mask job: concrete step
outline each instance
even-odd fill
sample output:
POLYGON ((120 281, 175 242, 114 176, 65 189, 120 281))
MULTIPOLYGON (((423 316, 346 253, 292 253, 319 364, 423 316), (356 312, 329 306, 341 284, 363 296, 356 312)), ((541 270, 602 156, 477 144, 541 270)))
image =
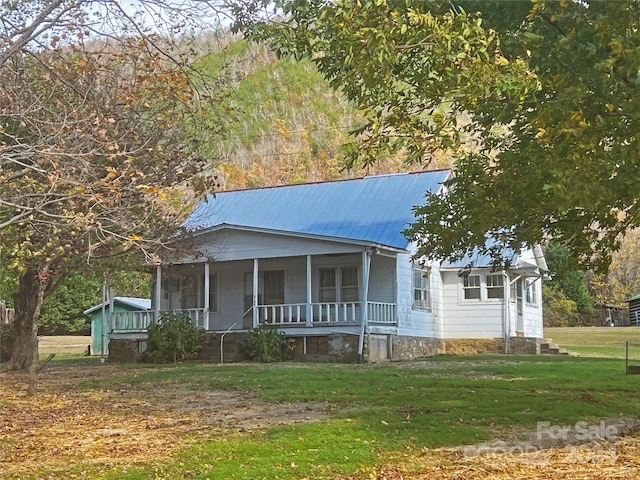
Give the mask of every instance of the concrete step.
POLYGON ((569 355, 569 352, 565 349, 561 348, 556 344, 550 341, 545 339, 540 345, 540 353, 544 355, 544 354, 549 355, 569 355))

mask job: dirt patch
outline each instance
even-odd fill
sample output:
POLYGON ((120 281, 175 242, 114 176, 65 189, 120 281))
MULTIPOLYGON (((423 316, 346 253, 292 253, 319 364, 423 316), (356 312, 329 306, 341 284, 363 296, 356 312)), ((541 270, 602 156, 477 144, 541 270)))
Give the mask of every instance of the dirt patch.
MULTIPOLYGON (((316 403, 267 402, 241 392, 213 391, 193 391, 177 386, 173 388, 109 389, 88 391, 78 390, 77 385, 88 378, 107 377, 122 374, 119 368, 106 365, 97 367, 50 367, 41 375, 40 392, 35 398, 25 396, 27 380, 25 375, 0 373, 0 478, 22 478, 39 469, 62 472, 71 465, 83 462, 94 462, 108 469, 116 465, 131 464, 165 458, 191 442, 286 424, 310 422, 323 418, 329 404, 316 403)), ((135 375, 135 369, 127 372, 135 375)))

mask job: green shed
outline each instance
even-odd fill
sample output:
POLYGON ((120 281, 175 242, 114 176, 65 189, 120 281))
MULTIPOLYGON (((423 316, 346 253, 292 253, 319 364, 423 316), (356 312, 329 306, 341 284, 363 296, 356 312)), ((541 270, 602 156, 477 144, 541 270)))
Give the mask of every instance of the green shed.
POLYGON ((130 297, 114 297, 113 302, 109 301, 104 303, 104 308, 105 316, 104 323, 102 318, 103 308, 103 302, 84 311, 83 313, 91 317, 92 354, 101 355, 103 352, 106 356, 108 352, 109 334, 108 327, 110 320, 110 313, 111 303, 113 303, 113 310, 115 313, 124 312, 150 311, 151 307, 151 300, 142 298, 130 297))

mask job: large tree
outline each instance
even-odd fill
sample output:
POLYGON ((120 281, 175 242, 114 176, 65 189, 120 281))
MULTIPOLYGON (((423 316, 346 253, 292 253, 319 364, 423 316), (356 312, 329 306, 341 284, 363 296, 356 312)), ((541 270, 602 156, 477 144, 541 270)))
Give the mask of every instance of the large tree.
POLYGON ((276 17, 270 19, 261 7, 272 2, 239 2, 236 26, 253 38, 267 41, 281 53, 311 58, 322 73, 366 114, 366 121, 346 150, 351 161, 374 162, 379 152, 405 150, 408 161, 427 166, 435 151, 448 151, 454 160, 455 179, 450 182, 447 197, 429 195, 426 204, 416 210, 419 220, 407 232, 419 244, 419 254, 431 258, 460 257, 474 247, 498 254, 505 245, 515 249, 552 238, 568 246, 573 255, 590 267, 606 267, 624 232, 640 224, 639 199, 636 177, 640 164, 640 65, 637 46, 640 41, 640 3, 633 1, 597 1, 583 0, 515 2, 496 1, 288 0, 277 2, 276 17))
MULTIPOLYGON (((143 15, 120 10, 119 2, 22 1, 3 3, 0 9, 0 253, 2 268, 17 278, 18 287, 13 299, 16 314, 12 329, 14 345, 11 359, 4 369, 24 369, 38 364, 37 327, 44 297, 54 291, 71 272, 81 272, 100 263, 134 262, 141 257, 154 263, 184 214, 180 188, 189 185, 196 194, 211 190, 216 182, 205 174, 210 162, 199 156, 199 142, 210 140, 219 130, 198 131, 204 108, 223 108, 221 100, 207 92, 223 92, 204 79, 196 79, 177 48, 147 23, 143 15)), ((215 13, 206 2, 140 2, 141 8, 156 8, 173 13, 169 26, 187 25, 200 5, 199 20, 215 13)))

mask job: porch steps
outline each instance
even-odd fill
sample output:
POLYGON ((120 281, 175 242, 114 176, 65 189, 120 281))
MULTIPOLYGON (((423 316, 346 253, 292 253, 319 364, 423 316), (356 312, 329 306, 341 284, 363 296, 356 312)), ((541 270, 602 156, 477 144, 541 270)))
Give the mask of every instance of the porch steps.
POLYGON ((569 355, 569 352, 567 350, 560 347, 548 339, 544 339, 540 345, 540 354, 545 355, 569 355))

